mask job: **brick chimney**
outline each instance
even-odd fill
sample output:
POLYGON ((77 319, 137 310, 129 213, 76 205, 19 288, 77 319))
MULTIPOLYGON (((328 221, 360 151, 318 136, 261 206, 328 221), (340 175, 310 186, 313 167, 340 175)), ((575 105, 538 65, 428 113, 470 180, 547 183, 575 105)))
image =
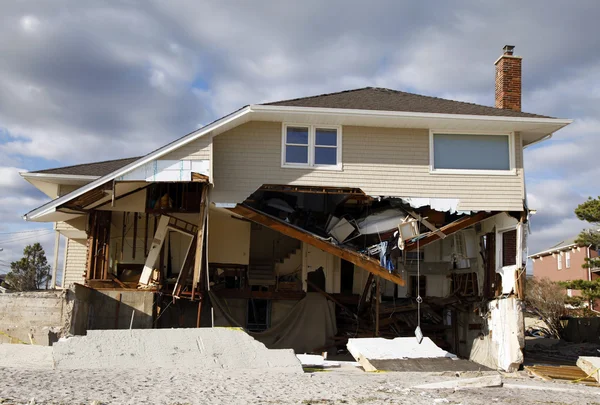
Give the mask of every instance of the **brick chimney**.
POLYGON ((499 57, 495 63, 496 68, 495 91, 495 108, 509 109, 516 111, 521 111, 521 76, 522 58, 518 56, 513 56, 514 46, 510 45, 506 45, 503 49, 504 51, 503 55, 499 57))

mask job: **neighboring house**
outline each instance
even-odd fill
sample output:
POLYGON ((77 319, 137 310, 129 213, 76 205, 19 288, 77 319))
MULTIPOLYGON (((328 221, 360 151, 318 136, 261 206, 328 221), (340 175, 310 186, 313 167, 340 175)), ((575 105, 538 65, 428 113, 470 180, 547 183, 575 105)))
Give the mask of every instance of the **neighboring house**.
POLYGON ((396 334, 412 335, 415 324, 388 306, 409 304, 422 295, 431 311, 438 311, 437 325, 423 325, 426 335, 435 335, 455 352, 467 357, 475 340, 482 332, 498 367, 508 370, 519 364, 519 302, 525 270, 525 225, 528 220, 524 183, 523 148, 548 138, 572 121, 521 112, 521 61, 508 45, 496 64, 496 108, 372 87, 244 107, 147 155, 137 158, 72 166, 21 174, 25 179, 54 199, 25 215, 27 221, 55 222, 57 232, 66 237, 64 284, 80 283, 96 289, 122 291, 150 291, 156 294, 155 317, 160 326, 205 325, 241 325, 251 330, 277 333, 269 345, 311 351, 320 347, 303 343, 324 335, 331 344, 331 334, 339 330, 337 343, 356 334, 360 326, 352 321, 347 329, 348 311, 359 314, 369 304, 375 318, 382 302, 388 310, 375 325, 374 334, 384 327, 396 334), (337 303, 337 313, 326 316, 331 310, 309 292, 318 291, 337 303), (494 327, 502 327, 503 333, 487 333, 494 327), (177 307, 180 315, 163 316, 177 307))
MULTIPOLYGON (((533 276, 538 279, 547 278, 553 281, 594 280, 600 277, 600 268, 586 268, 582 267, 586 262, 585 258, 594 258, 598 257, 598 251, 590 246, 585 246, 574 241, 578 238, 574 237, 567 240, 562 241, 548 249, 536 253, 529 256, 532 260, 533 264, 533 276)), ((567 296, 581 296, 580 292, 576 290, 567 289, 567 296)))

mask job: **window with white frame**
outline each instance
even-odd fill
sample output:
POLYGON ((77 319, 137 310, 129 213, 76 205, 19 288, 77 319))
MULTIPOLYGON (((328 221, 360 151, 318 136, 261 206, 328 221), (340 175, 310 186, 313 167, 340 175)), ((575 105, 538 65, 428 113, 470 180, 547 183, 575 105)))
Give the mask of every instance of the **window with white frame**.
POLYGON ((430 131, 430 168, 432 173, 458 173, 507 174, 514 172, 514 156, 513 133, 497 134, 475 134, 453 133, 430 131))
POLYGON ((335 169, 341 169, 341 128, 332 126, 304 125, 284 124, 282 137, 282 167, 311 167, 335 169))
POLYGON ((558 270, 562 270, 562 252, 557 254, 557 268, 558 270))
POLYGON ((571 266, 571 254, 570 252, 566 252, 565 255, 565 266, 568 270, 571 266))

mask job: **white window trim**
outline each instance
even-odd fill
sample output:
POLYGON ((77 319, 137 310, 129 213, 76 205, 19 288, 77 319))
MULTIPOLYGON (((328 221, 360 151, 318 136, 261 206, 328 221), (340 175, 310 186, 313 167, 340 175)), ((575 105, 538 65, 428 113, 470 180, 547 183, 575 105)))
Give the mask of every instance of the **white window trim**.
POLYGON ((562 252, 559 252, 557 255, 557 270, 563 270, 563 266, 562 257, 563 256, 562 252))
POLYGON ((502 266, 503 250, 503 243, 502 234, 513 230, 517 230, 517 255, 518 257, 519 245, 519 232, 516 225, 496 230, 496 256, 497 260, 496 266, 498 270, 506 271, 515 270, 519 267, 519 260, 517 256, 515 259, 515 265, 502 266))
POLYGON ((572 252, 568 251, 566 252, 565 253, 565 268, 568 269, 571 267, 571 253, 572 252))
POLYGON ((283 123, 282 127, 281 158, 281 168, 288 168, 304 169, 308 168, 322 170, 329 170, 340 171, 343 169, 342 158, 342 127, 333 125, 312 125, 297 123, 283 123), (299 127, 308 128, 309 135, 308 138, 308 163, 286 163, 286 135, 288 127, 299 127), (315 161, 316 135, 316 129, 335 129, 337 133, 336 157, 337 163, 336 165, 318 165, 314 163, 315 161))
POLYGON ((429 134, 429 170, 430 174, 457 174, 480 175, 497 175, 504 176, 517 174, 515 163, 515 147, 514 132, 476 131, 459 131, 430 129, 429 134), (494 135, 503 135, 508 137, 509 145, 509 170, 488 170, 466 169, 434 169, 434 134, 481 135, 481 136, 494 135))

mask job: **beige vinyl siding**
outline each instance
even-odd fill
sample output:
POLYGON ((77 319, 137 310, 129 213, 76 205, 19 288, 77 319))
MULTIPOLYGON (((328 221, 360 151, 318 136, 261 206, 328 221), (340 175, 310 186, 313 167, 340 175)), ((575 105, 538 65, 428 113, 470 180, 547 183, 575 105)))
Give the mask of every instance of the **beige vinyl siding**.
POLYGON ((80 240, 68 239, 66 244, 65 265, 65 273, 64 280, 67 287, 74 283, 84 283, 86 267, 87 253, 86 239, 80 240))
POLYGON ((160 158, 162 160, 210 160, 211 156, 212 139, 213 138, 207 135, 187 144, 168 154, 160 158))
POLYGON ((522 210, 524 193, 521 143, 519 135, 515 135, 515 162, 518 173, 509 175, 430 174, 429 169, 429 131, 421 129, 403 129, 368 127, 343 127, 342 153, 343 171, 287 168, 281 168, 282 123, 252 121, 215 137, 213 141, 214 189, 211 200, 217 202, 241 202, 263 184, 311 185, 361 188, 367 194, 377 196, 448 198, 459 198, 459 210, 522 210))

